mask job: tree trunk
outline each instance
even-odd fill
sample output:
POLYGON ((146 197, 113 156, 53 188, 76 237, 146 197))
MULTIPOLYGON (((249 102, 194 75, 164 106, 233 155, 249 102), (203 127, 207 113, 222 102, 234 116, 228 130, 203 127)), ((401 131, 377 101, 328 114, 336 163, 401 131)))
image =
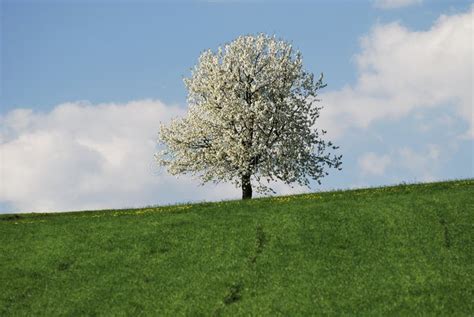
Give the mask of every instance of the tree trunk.
POLYGON ((250 179, 250 175, 243 175, 242 178, 242 199, 251 199, 252 197, 252 187, 250 179))

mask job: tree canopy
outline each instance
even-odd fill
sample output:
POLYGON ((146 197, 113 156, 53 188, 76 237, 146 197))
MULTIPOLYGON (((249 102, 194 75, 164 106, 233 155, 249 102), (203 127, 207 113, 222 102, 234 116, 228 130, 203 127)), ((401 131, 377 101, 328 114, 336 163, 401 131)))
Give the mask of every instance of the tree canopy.
POLYGON ((304 70, 302 56, 290 43, 264 34, 242 36, 214 51, 208 50, 202 53, 190 77, 185 79, 188 92, 189 111, 185 117, 175 119, 167 125, 160 125, 159 140, 165 148, 155 156, 159 164, 166 167, 170 174, 192 174, 199 177, 203 182, 231 182, 242 188, 242 198, 251 198, 253 183, 261 191, 271 190, 268 185, 271 181, 280 180, 288 184, 309 185, 309 179, 319 180, 327 174, 326 168, 341 168, 341 157, 328 152, 338 148, 321 137, 327 132, 316 128, 316 121, 322 108, 318 104, 317 91, 325 86, 322 74, 316 81, 313 74, 304 70))

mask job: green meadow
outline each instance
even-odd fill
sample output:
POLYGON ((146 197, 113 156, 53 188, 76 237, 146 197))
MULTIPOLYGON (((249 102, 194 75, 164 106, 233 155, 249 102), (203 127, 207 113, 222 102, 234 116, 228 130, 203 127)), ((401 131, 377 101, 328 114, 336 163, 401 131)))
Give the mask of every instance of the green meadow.
POLYGON ((13 214, 0 216, 0 316, 177 316, 182 315, 197 316, 262 315, 266 316, 351 315, 367 316, 400 315, 474 316, 474 251, 474 179, 457 181, 318 193, 258 199, 131 209, 45 214, 13 214))

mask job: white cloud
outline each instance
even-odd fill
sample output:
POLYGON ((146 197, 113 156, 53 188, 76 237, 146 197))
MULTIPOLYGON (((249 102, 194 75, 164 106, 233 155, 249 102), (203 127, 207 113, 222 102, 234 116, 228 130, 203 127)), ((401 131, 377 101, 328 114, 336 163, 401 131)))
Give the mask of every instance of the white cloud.
POLYGON ((405 7, 413 5, 418 5, 422 3, 424 1, 420 0, 375 0, 374 2, 374 6, 378 8, 385 9, 392 9, 405 7))
POLYGON ((436 172, 439 167, 441 150, 439 146, 432 144, 428 144, 426 148, 419 152, 417 152, 412 149, 408 147, 403 147, 398 150, 396 154, 397 156, 397 161, 399 166, 409 171, 413 178, 419 181, 432 181, 436 180, 436 172))
POLYGON ((420 149, 416 150, 412 148, 405 146, 394 149, 383 155, 378 155, 372 152, 365 153, 359 157, 358 162, 361 176, 365 179, 366 176, 381 176, 391 180, 394 175, 397 179, 401 177, 401 180, 410 181, 431 181, 435 180, 443 159, 440 146, 435 144, 428 144, 420 149))
POLYGON ((50 113, 36 113, 30 110, 22 109, 12 111, 0 120, 4 128, 1 134, 0 152, 2 156, 0 167, 2 178, 0 190, 0 201, 6 201, 13 205, 17 211, 49 211, 136 206, 155 203, 170 203, 176 201, 231 196, 228 186, 221 187, 222 192, 218 194, 212 185, 204 189, 196 187, 196 183, 185 177, 178 182, 174 177, 164 174, 158 175, 153 160, 156 136, 160 119, 164 121, 184 113, 181 108, 167 106, 158 101, 145 100, 122 104, 102 104, 94 106, 86 103, 68 103, 57 106, 50 113))
POLYGON ((390 157, 387 155, 378 155, 372 152, 368 152, 361 156, 358 160, 358 164, 363 174, 382 175, 385 173, 386 168, 390 165, 391 161, 390 157))
POLYGON ((348 128, 367 128, 371 123, 384 119, 395 119, 412 114, 416 110, 425 110, 436 107, 449 105, 457 119, 468 123, 470 130, 465 132, 464 137, 474 138, 474 127, 472 110, 473 86, 473 32, 472 23, 474 5, 467 12, 450 16, 441 16, 428 31, 412 31, 398 23, 375 26, 371 32, 361 40, 361 52, 354 57, 358 68, 358 78, 354 86, 347 86, 340 90, 321 94, 321 98, 326 106, 321 115, 321 124, 335 137, 341 137, 348 128))
MULTIPOLYGON (((173 117, 184 115, 184 109, 176 106, 168 106, 159 101, 149 100, 142 100, 121 104, 110 103, 95 105, 82 102, 60 104, 49 113, 37 113, 27 109, 17 109, 0 118, 2 129, 0 133, 0 202, 7 202, 15 208, 8 212, 42 212, 110 208, 136 207, 154 204, 163 204, 194 201, 230 199, 239 198, 241 192, 230 184, 209 184, 201 187, 199 181, 187 176, 174 177, 157 168, 152 155, 156 152, 156 138, 160 121, 165 122, 173 117)), ((299 187, 293 189, 283 184, 274 184, 277 192, 287 194, 302 191, 299 187)))

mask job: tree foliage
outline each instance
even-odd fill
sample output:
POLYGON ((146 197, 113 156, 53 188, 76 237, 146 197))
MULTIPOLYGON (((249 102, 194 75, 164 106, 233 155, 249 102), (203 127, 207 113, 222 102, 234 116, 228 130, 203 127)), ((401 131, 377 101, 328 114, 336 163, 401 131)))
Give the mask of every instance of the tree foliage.
POLYGON ((230 43, 218 48, 217 53, 209 50, 202 53, 190 77, 185 79, 188 92, 189 109, 186 117, 173 120, 169 125, 160 125, 159 140, 165 147, 156 157, 159 164, 166 167, 170 174, 188 173, 199 176, 204 183, 209 181, 220 182, 229 181, 242 188, 244 198, 252 198, 252 183, 256 184, 259 191, 271 190, 267 184, 271 181, 280 180, 288 184, 309 185, 310 178, 318 181, 327 174, 325 168, 340 168, 341 156, 332 155, 327 151, 338 147, 322 139, 325 132, 314 127, 322 107, 318 106, 317 91, 325 86, 322 74, 316 81, 313 75, 303 69, 301 52, 294 50, 288 42, 263 34, 239 37, 230 43))

